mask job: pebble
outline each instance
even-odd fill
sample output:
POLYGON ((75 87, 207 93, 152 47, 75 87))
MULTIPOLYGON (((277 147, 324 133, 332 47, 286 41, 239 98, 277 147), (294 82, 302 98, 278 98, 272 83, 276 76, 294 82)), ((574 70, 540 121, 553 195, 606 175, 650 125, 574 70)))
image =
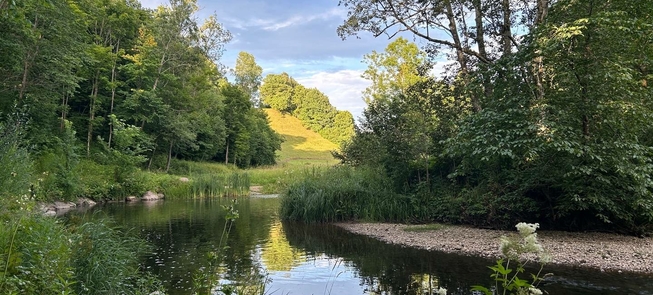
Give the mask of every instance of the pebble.
MULTIPOLYGON (((552 257, 552 263, 598 269, 602 271, 653 273, 653 246, 653 236, 644 238, 614 234, 603 233, 543 231, 538 231, 538 239, 552 257)), ((339 223, 337 225, 351 232, 373 237, 388 243, 431 250, 482 257, 499 258, 499 237, 506 235, 516 234, 516 230, 511 232, 475 228, 464 226, 447 225, 441 229, 421 232, 404 231, 407 225, 383 223, 339 223)))

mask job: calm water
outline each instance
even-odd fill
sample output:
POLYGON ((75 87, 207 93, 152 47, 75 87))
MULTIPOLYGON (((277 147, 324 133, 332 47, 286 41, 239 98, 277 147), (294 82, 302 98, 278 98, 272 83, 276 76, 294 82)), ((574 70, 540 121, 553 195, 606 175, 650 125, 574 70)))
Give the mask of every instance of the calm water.
MULTIPOLYGON (((344 295, 367 294, 429 294, 429 290, 441 286, 448 289, 450 294, 473 294, 468 290, 475 284, 490 285, 488 265, 494 263, 488 260, 400 247, 349 233, 334 226, 282 223, 277 214, 279 200, 275 198, 240 198, 236 206, 240 216, 234 224, 227 239, 229 248, 222 252, 227 280, 236 281, 246 277, 268 282, 266 289, 268 294, 340 294, 344 295)), ((164 281, 169 294, 189 294, 194 274, 207 265, 207 252, 216 251, 225 225, 223 205, 229 202, 224 199, 173 201, 130 204, 111 204, 96 208, 125 227, 133 228, 156 248, 145 260, 144 265, 164 281)), ((556 274, 541 288, 552 294, 653 294, 653 276, 645 276, 607 273, 569 268, 549 268, 544 271, 556 274)))

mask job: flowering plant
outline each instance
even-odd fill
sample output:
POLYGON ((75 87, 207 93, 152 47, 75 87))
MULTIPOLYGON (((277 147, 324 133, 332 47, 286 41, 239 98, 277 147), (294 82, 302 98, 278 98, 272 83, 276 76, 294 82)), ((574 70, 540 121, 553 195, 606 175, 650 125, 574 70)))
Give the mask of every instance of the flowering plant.
POLYGON ((504 258, 498 260, 496 265, 488 267, 495 272, 491 276, 495 281, 494 291, 482 286, 473 286, 472 290, 481 292, 486 295, 499 294, 532 295, 541 295, 542 291, 536 287, 545 276, 540 277, 544 265, 549 262, 551 258, 538 241, 536 230, 540 227, 538 223, 531 224, 522 222, 515 225, 520 235, 518 236, 509 237, 503 236, 500 243, 500 250, 504 258), (533 262, 540 263, 540 268, 537 274, 531 274, 530 280, 520 278, 519 275, 524 273, 526 264, 533 262), (511 268, 511 262, 514 261, 516 265, 511 268))

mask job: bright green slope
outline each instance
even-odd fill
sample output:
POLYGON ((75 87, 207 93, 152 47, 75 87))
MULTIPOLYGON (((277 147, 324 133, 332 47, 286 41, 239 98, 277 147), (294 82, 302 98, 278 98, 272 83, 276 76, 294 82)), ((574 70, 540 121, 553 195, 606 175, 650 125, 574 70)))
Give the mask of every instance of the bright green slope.
POLYGON ((290 165, 327 165, 334 164, 336 160, 331 156, 331 151, 335 150, 339 147, 315 132, 308 129, 302 125, 300 120, 290 115, 282 115, 279 111, 272 109, 266 109, 272 129, 283 136, 285 141, 282 143, 281 150, 277 152, 279 157, 277 161, 281 165, 285 164, 290 165))
POLYGON ((284 141, 278 154, 277 165, 272 167, 252 169, 248 171, 251 177, 251 183, 254 185, 262 185, 265 193, 277 193, 283 185, 290 182, 295 178, 304 173, 310 173, 313 169, 336 164, 337 160, 331 155, 331 151, 338 149, 337 145, 325 139, 314 131, 309 130, 302 125, 300 120, 290 115, 282 115, 279 111, 272 109, 266 109, 272 129, 284 137, 284 141))

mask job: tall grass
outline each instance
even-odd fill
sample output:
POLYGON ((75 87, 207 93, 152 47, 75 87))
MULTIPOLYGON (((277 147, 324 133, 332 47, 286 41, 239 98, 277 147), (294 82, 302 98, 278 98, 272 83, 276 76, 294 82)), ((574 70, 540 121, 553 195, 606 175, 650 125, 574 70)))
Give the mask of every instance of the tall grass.
POLYGON ((160 282, 149 274, 142 271, 139 266, 141 256, 148 248, 144 241, 128 235, 113 227, 105 220, 96 220, 75 225, 67 225, 54 218, 46 217, 39 213, 29 213, 25 211, 14 211, 0 214, 0 294, 148 294, 157 290, 162 290, 160 282))
POLYGON ((240 196, 248 194, 250 185, 249 176, 245 173, 234 172, 229 174, 202 174, 193 176, 190 181, 190 192, 189 196, 197 198, 223 196, 240 196))
POLYGON ((75 244, 72 261, 74 266, 76 283, 75 288, 78 294, 149 294, 152 290, 161 289, 159 282, 148 274, 141 271, 139 265, 141 256, 148 251, 149 245, 142 240, 118 228, 113 227, 107 219, 95 219, 94 221, 84 223, 80 226, 74 228, 75 244))
POLYGON ((305 175, 302 179, 291 184, 283 191, 281 205, 281 217, 287 220, 310 222, 332 222, 352 220, 381 221, 411 221, 419 217, 414 205, 412 198, 394 193, 390 182, 383 174, 373 169, 356 169, 348 167, 335 167, 325 170, 317 170, 311 174, 305 175))

